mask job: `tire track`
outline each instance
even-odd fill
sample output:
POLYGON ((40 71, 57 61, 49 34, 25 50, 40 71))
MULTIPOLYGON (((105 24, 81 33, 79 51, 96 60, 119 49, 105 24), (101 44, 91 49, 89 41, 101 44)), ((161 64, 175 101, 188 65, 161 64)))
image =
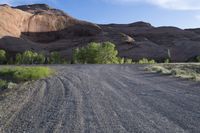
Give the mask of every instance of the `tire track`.
POLYGON ((171 133, 176 132, 189 132, 200 133, 200 107, 199 103, 200 99, 200 84, 189 81, 185 81, 165 76, 161 76, 157 74, 148 74, 142 71, 143 66, 137 65, 77 65, 55 66, 57 65, 51 67, 54 68, 59 72, 56 76, 43 80, 36 81, 32 86, 30 92, 21 94, 29 94, 26 96, 22 96, 25 98, 18 108, 6 123, 2 122, 1 127, 5 133, 16 133, 20 132, 35 133, 108 133, 115 133, 144 132, 148 133, 167 132, 171 133))

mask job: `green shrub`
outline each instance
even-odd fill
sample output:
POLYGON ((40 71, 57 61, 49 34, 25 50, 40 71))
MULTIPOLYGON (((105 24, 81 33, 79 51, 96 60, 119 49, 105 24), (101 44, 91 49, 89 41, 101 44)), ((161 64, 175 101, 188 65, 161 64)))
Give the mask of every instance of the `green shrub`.
POLYGON ((125 60, 125 58, 120 58, 119 56, 118 60, 118 64, 124 64, 125 60))
POLYGON ((0 76, 5 77, 6 77, 17 82, 22 81, 34 80, 47 77, 51 75, 52 73, 53 75, 53 71, 50 68, 46 67, 13 67, 15 68, 11 67, 10 68, 6 67, 8 68, 4 68, 0 70, 0 76))
POLYGON ((167 59, 163 62, 166 63, 170 63, 170 59, 167 59))
POLYGON ((148 59, 144 58, 139 60, 139 64, 148 64, 149 63, 148 59))
POLYGON ((49 62, 51 64, 61 64, 63 62, 61 58, 61 56, 59 52, 52 52, 50 53, 49 62))
POLYGON ((196 59, 197 62, 200 62, 200 56, 197 56, 196 59))
POLYGON ((198 62, 196 63, 200 62, 200 56, 193 56, 195 57, 191 57, 191 58, 186 61, 188 62, 198 62))
POLYGON ((151 61, 150 59, 148 64, 155 64, 156 62, 156 61, 152 59, 151 61))
POLYGON ((0 64, 4 64, 6 61, 6 54, 5 50, 0 50, 0 64))
POLYGON ((30 51, 25 51, 22 55, 22 64, 33 64, 34 62, 34 58, 35 60, 36 54, 34 52, 30 51))
POLYGON ((144 58, 138 61, 140 62, 137 63, 142 64, 155 64, 157 62, 154 60, 149 60, 146 58, 144 58))
POLYGON ((84 63, 95 64, 121 64, 123 61, 123 59, 120 59, 116 56, 118 55, 118 51, 115 49, 115 45, 114 44, 109 42, 99 43, 91 42, 93 43, 89 43, 86 47, 80 48, 75 49, 73 53, 73 62, 75 63, 86 64, 84 63))
POLYGON ((125 59, 124 64, 133 64, 134 63, 132 59, 125 59))
POLYGON ((17 64, 22 64, 23 63, 22 56, 19 52, 17 55, 16 53, 15 62, 17 64))
POLYGON ((21 53, 16 54, 15 60, 16 64, 44 64, 46 59, 46 58, 42 53, 38 53, 30 51, 25 51, 24 53, 20 54, 21 53))
POLYGON ((37 56, 35 56, 34 60, 34 64, 44 64, 46 59, 46 58, 42 53, 38 53, 40 54, 37 54, 37 56))
POLYGON ((1 80, 0 78, 0 90, 3 90, 7 88, 8 86, 8 82, 4 80, 1 80))

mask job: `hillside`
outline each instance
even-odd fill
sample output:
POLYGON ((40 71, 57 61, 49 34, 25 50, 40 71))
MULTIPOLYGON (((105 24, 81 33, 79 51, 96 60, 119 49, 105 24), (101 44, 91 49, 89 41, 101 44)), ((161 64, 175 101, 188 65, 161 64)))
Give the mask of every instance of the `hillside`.
POLYGON ((117 24, 99 25, 79 20, 74 18, 60 10, 52 8, 44 4, 37 4, 33 5, 27 5, 15 7, 11 7, 7 5, 0 5, 0 48, 5 49, 14 54, 14 53, 21 52, 25 50, 30 50, 50 52, 51 51, 59 51, 64 56, 71 58, 72 50, 77 47, 85 46, 88 42, 95 41, 99 42, 104 41, 110 41, 116 44, 120 56, 135 59, 139 59, 144 57, 151 58, 158 60, 163 60, 168 58, 168 52, 169 50, 173 61, 186 61, 200 54, 200 29, 189 29, 185 30, 174 27, 155 27, 148 23, 143 22, 139 22, 128 24, 117 24))

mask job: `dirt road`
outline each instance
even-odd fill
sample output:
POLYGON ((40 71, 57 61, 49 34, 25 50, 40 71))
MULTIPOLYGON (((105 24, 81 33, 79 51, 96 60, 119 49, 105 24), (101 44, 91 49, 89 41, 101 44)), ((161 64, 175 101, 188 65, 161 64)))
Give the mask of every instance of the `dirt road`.
POLYGON ((137 65, 69 65, 65 66, 51 66, 58 71, 58 75, 50 78, 37 81, 31 84, 23 85, 14 93, 8 96, 6 99, 0 100, 0 131, 7 133, 80 133, 134 133, 132 132, 139 133, 143 132, 149 133, 160 132, 175 133, 183 132, 200 133, 200 83, 191 81, 184 80, 162 75, 149 73, 143 70, 143 66, 137 65))

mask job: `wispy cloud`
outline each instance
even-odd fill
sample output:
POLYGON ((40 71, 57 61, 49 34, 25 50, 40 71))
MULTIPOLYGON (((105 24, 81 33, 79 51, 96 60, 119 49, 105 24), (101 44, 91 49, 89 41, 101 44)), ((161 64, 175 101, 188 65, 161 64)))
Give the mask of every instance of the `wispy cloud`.
POLYGON ((18 5, 28 4, 39 3, 55 3, 55 0, 0 0, 0 4, 4 4, 15 5, 13 6, 18 5))
POLYGON ((10 2, 12 1, 9 0, 1 0, 0 3, 1 4, 12 4, 10 2))
POLYGON ((200 0, 105 0, 103 1, 118 3, 145 3, 155 5, 162 8, 177 10, 200 10, 200 0))
MULTIPOLYGON (((110 2, 120 4, 126 4, 142 3, 154 5, 162 8, 176 10, 200 10, 200 0, 101 0, 102 1, 110 2)), ((0 0, 0 4, 21 5, 19 4, 28 4, 45 2, 46 3, 50 2, 55 4, 55 2, 58 3, 58 1, 56 0, 0 0)), ((101 1, 100 0, 96 0, 99 1, 101 1)))

